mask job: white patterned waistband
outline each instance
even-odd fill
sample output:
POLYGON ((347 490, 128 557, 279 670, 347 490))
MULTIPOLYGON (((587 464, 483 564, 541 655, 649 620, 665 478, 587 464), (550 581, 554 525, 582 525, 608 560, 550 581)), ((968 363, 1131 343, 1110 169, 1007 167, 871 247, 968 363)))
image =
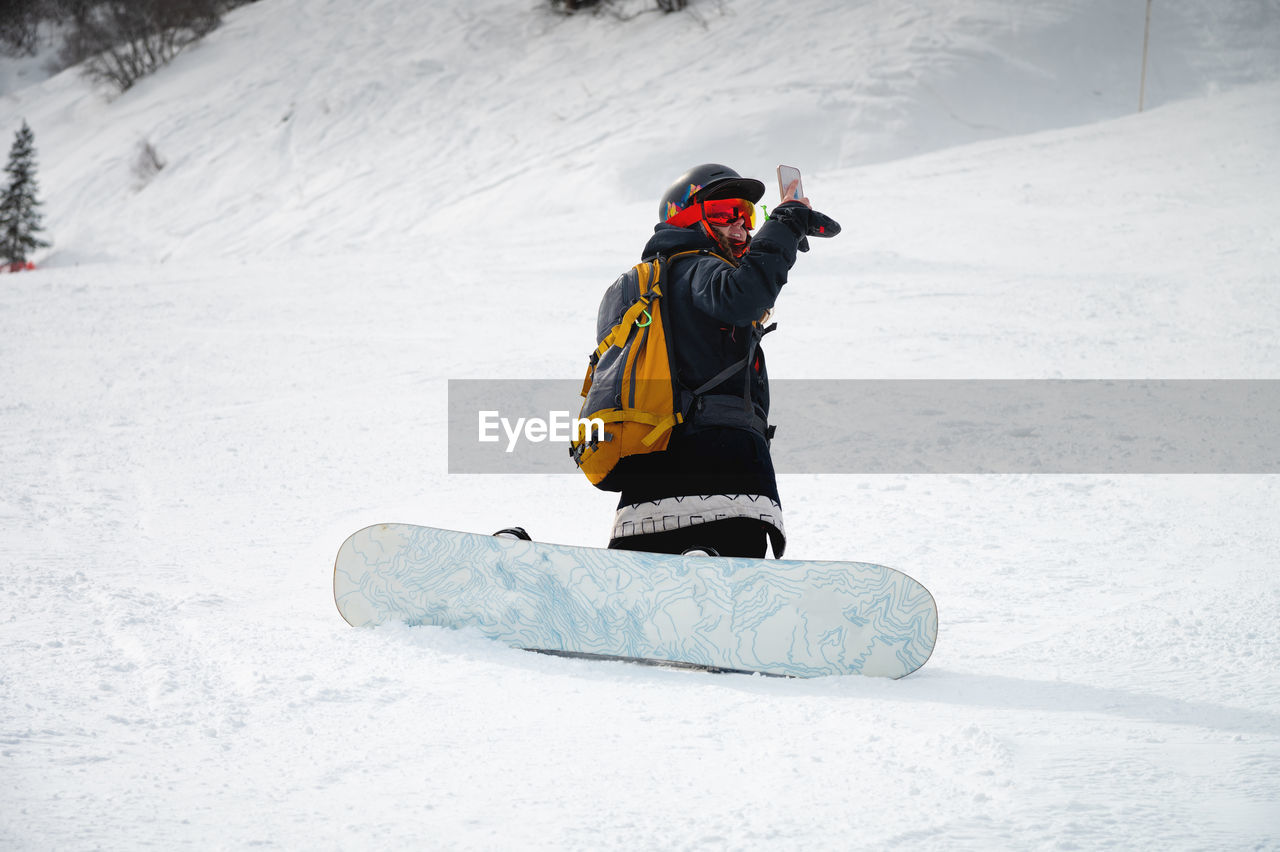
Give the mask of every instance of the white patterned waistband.
POLYGON ((785 547, 785 532, 781 505, 767 496, 753 495, 730 495, 714 494, 665 498, 622 507, 617 511, 611 537, 615 539, 680 529, 713 521, 734 518, 749 518, 759 520, 768 526, 775 557, 780 557, 785 547))

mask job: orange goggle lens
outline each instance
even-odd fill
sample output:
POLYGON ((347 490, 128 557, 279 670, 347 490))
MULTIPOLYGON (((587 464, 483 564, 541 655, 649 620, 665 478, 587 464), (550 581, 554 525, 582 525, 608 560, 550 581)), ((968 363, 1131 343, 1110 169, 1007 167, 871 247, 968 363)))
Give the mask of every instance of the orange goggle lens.
POLYGON ((744 221, 747 229, 755 229, 755 208, 752 203, 743 199, 721 199, 702 202, 696 202, 668 219, 668 223, 681 227, 685 227, 704 219, 709 223, 715 225, 725 225, 740 219, 744 221))
POLYGON ((704 218, 710 223, 716 225, 726 225, 741 219, 749 230, 755 228, 755 208, 752 203, 743 199, 724 199, 703 202, 704 218))

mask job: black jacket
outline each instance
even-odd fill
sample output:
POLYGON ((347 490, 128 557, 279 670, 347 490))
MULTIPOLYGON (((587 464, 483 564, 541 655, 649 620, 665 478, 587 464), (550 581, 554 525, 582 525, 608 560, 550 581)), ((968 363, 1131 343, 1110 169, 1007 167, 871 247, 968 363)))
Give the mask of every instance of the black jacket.
POLYGON ((677 496, 721 494, 763 495, 779 500, 768 440, 761 428, 721 425, 723 418, 699 416, 702 405, 716 401, 750 406, 757 427, 767 422, 769 403, 767 372, 755 325, 773 307, 801 247, 808 225, 809 209, 795 202, 779 206, 754 237, 748 252, 736 262, 722 257, 715 243, 698 227, 682 228, 659 224, 645 247, 642 259, 699 249, 706 254, 679 258, 669 265, 664 292, 664 315, 673 348, 673 367, 680 384, 689 392, 702 387, 708 380, 750 355, 750 363, 715 386, 705 389, 702 402, 690 398, 686 422, 673 430, 667 451, 623 458, 616 471, 623 485, 619 507, 677 496))

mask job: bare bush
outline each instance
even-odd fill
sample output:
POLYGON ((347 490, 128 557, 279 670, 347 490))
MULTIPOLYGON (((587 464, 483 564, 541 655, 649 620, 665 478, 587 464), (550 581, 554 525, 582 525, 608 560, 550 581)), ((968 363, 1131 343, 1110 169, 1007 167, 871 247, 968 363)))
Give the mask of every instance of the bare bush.
POLYGON ((136 186, 139 190, 146 186, 150 181, 164 169, 167 163, 155 147, 153 143, 148 140, 142 139, 138 144, 132 168, 133 174, 136 180, 136 186))
POLYGON ((0 47, 16 55, 34 55, 39 43, 38 27, 43 17, 43 0, 3 0, 0 4, 0 47))
POLYGON ((127 91, 140 79, 171 61, 185 47, 219 26, 222 10, 227 4, 218 0, 106 0, 98 3, 84 3, 71 15, 72 27, 62 48, 61 59, 68 66, 84 61, 86 74, 93 80, 110 85, 119 92, 127 91))
POLYGON ((568 14, 572 14, 583 9, 594 7, 598 5, 599 0, 550 0, 550 5, 553 10, 568 14))
POLYGON ((688 0, 648 0, 643 4, 627 3, 622 0, 548 0, 551 9, 562 14, 569 15, 588 9, 598 12, 605 11, 618 18, 629 19, 648 11, 660 11, 668 14, 687 8, 688 0))

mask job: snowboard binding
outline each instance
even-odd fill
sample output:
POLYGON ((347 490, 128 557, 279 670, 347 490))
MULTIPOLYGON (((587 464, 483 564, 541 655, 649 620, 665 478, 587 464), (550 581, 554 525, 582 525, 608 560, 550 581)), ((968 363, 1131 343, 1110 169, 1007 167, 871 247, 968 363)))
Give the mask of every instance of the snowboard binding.
POLYGON ((532 541, 531 537, 523 527, 516 526, 514 527, 504 528, 492 534, 495 537, 519 540, 532 541))

